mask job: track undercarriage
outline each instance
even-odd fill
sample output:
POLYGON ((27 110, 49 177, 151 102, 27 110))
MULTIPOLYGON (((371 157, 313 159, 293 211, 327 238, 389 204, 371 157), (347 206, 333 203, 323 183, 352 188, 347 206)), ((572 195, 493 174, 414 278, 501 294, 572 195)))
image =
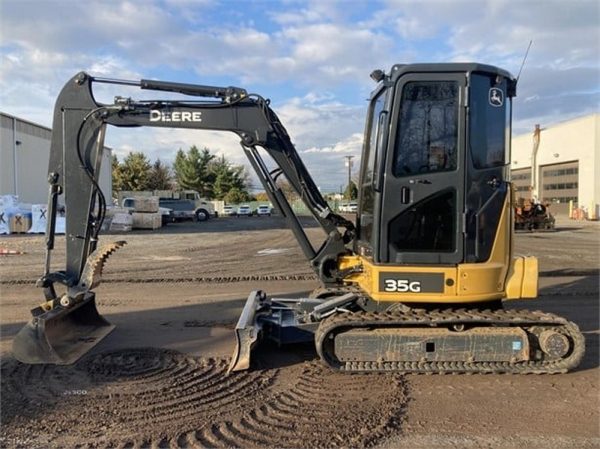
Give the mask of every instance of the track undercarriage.
MULTIPOLYGON (((249 367, 250 349, 261 335, 280 344, 314 341, 318 356, 332 369, 347 372, 367 372, 388 371, 411 373, 489 373, 548 374, 565 373, 579 364, 585 351, 584 337, 576 325, 559 316, 541 311, 467 308, 439 310, 412 308, 399 304, 384 311, 369 310, 369 301, 352 289, 341 295, 343 289, 337 289, 336 294, 325 299, 309 298, 296 300, 268 299, 261 291, 251 294, 236 330, 238 350, 232 361, 230 371, 249 367)), ((315 296, 327 296, 322 291, 315 296)))
POLYGON ((529 373, 542 374, 564 373, 578 364, 584 352, 584 338, 575 324, 555 315, 538 311, 518 310, 499 310, 453 309, 428 311, 420 309, 384 313, 362 312, 332 316, 322 321, 315 336, 315 345, 320 356, 331 368, 352 372, 377 371, 397 371, 417 373, 529 373))

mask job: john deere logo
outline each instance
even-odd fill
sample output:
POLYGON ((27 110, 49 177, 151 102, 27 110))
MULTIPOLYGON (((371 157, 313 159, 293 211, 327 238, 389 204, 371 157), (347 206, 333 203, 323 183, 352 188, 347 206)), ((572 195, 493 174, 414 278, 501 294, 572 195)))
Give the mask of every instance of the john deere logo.
POLYGON ((164 112, 157 110, 150 110, 150 122, 154 122, 158 121, 165 122, 202 122, 201 112, 181 112, 177 111, 173 112, 164 112))
POLYGON ((502 90, 498 88, 491 88, 489 92, 489 104, 495 107, 500 107, 503 105, 504 99, 504 95, 502 90))

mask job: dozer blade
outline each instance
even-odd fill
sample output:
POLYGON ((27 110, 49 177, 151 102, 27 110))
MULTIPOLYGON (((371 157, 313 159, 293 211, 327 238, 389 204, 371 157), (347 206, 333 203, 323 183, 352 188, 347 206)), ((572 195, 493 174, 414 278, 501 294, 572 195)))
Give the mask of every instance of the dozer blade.
MULTIPOLYGON (((263 291, 252 291, 248 297, 235 329, 236 345, 231 361, 228 372, 245 370, 250 367, 251 351, 260 339, 268 339, 279 345, 313 342, 315 333, 319 322, 308 319, 310 312, 320 307, 320 311, 324 311, 323 307, 324 301, 312 298, 269 298, 263 291)), ((346 294, 344 303, 349 302, 346 294)))
POLYGON ((13 342, 13 354, 16 359, 26 364, 45 364, 43 363, 66 365, 74 363, 113 330, 115 326, 106 321, 97 311, 94 293, 87 293, 82 301, 68 308, 58 306, 34 318, 19 331, 13 342))
POLYGON ((228 372, 246 370, 249 368, 251 350, 258 338, 261 328, 260 324, 257 320, 257 314, 259 310, 265 307, 266 295, 260 291, 252 291, 249 296, 246 302, 235 329, 236 341, 236 346, 233 353, 228 372))

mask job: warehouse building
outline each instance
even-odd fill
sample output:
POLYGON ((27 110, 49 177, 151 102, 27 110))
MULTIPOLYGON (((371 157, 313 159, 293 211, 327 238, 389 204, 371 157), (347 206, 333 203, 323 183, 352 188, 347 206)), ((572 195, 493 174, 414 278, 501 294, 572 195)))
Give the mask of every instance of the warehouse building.
MULTIPOLYGON (((51 135, 51 129, 29 121, 4 113, 0 113, 0 195, 17 195, 20 202, 30 204, 45 204, 48 199, 48 184, 47 180, 51 135)), ((99 183, 106 198, 110 199, 112 194, 111 149, 105 146, 99 183)))
POLYGON ((526 199, 536 198, 543 203, 550 203, 552 214, 565 216, 569 213, 570 201, 573 207, 583 209, 591 220, 600 218, 600 114, 593 114, 549 126, 541 125, 537 134, 539 139, 536 143, 536 131, 513 137, 512 144, 512 178, 517 191, 517 196, 526 199), (537 151, 534 158, 533 153, 537 142, 537 151), (536 167, 532 171, 532 159, 536 167), (532 187, 532 173, 534 182, 532 187))

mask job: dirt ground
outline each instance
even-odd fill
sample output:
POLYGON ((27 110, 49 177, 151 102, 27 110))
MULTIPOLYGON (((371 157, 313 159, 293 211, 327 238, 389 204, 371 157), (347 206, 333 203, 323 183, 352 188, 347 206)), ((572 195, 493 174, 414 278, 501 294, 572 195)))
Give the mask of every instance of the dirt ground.
MULTIPOLYGON (((176 223, 157 233, 143 232, 103 236, 104 241, 127 239, 128 243, 107 262, 103 283, 96 289, 98 309, 117 328, 74 366, 23 365, 11 356, 12 338, 29 319, 29 310, 44 299, 33 283, 43 272, 44 236, 1 236, 0 247, 22 251, 22 255, 0 256, 0 267, 1 447, 271 447, 304 448, 339 447, 416 448, 600 448, 599 289, 600 226, 592 223, 560 222, 558 233, 517 234, 515 251, 540 258, 540 299, 510 303, 506 307, 538 309, 563 315, 578 324, 586 336, 586 355, 580 367, 570 374, 546 376, 490 375, 452 376, 348 375, 333 373, 320 364, 310 344, 280 349, 267 344, 253 355, 253 370, 225 376, 235 339, 232 330, 250 290, 262 289, 272 296, 303 297, 318 285, 296 242, 279 217, 224 218, 202 223, 176 223)), ((64 262, 64 237, 60 237, 51 263, 58 270, 64 262)), ((317 241, 322 237, 319 228, 309 228, 309 235, 317 241)))

